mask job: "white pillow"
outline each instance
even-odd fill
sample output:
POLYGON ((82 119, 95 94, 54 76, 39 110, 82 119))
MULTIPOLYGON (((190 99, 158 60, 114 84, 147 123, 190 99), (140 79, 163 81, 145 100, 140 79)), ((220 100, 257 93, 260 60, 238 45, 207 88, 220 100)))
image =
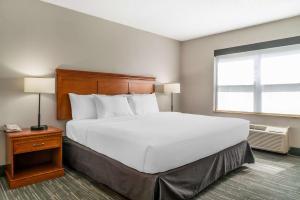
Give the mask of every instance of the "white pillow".
POLYGON ((94 95, 94 98, 97 110, 97 117, 100 118, 105 118, 123 116, 130 116, 134 115, 128 103, 126 96, 119 95, 113 96, 94 95))
POLYGON ((96 107, 94 102, 94 98, 93 95, 80 95, 72 93, 69 93, 70 102, 71 102, 72 117, 74 120, 89 119, 96 119, 97 117, 96 107))
POLYGON ((128 97, 128 100, 130 105, 133 109, 133 111, 136 115, 140 115, 159 112, 159 110, 156 97, 154 93, 152 94, 133 95, 132 95, 128 97))

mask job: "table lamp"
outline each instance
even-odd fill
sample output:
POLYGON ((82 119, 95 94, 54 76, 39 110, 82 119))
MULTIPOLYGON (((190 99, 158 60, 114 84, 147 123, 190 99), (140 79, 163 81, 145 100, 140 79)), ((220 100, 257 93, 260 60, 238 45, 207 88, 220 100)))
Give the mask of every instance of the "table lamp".
POLYGON ((180 83, 168 83, 163 85, 163 89, 164 93, 172 94, 171 95, 171 110, 173 113, 174 108, 173 101, 173 95, 176 93, 180 93, 180 83))
POLYGON ((54 94, 55 92, 55 79, 53 78, 24 78, 24 92, 29 93, 37 93, 38 95, 39 100, 38 107, 38 125, 36 126, 31 126, 31 130, 44 130, 48 129, 48 126, 46 125, 41 125, 41 117, 40 113, 41 99, 41 94, 43 93, 54 94))

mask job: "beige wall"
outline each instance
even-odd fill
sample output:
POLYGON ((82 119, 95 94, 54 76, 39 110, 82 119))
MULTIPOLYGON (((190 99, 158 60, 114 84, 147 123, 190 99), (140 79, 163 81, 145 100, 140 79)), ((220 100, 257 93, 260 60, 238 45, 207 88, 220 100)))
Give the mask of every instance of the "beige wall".
MULTIPOLYGON (((62 66, 66 68, 104 72, 121 73, 137 75, 148 75, 157 77, 158 82, 166 82, 179 81, 179 42, 167 38, 96 18, 35 0, 0 0, 0 125, 7 123, 16 123, 23 127, 37 124, 37 95, 23 93, 23 77, 32 76, 54 76, 54 71, 57 66, 62 66)), ((56 120, 55 95, 42 95, 42 121, 47 124, 64 127, 64 123, 56 120)), ((163 110, 169 110, 170 96, 158 95, 159 106, 163 110)), ((0 135, 0 165, 4 164, 4 133, 0 135)))
POLYGON ((273 125, 286 125, 291 126, 290 145, 294 147, 300 147, 300 119, 260 116, 228 114, 217 114, 212 112, 213 108, 213 57, 214 50, 265 41, 289 37, 300 35, 300 17, 297 17, 289 19, 239 30, 219 34, 192 40, 181 43, 181 77, 180 77, 182 85, 181 104, 181 110, 184 112, 194 113, 208 115, 215 115, 239 117, 247 119, 254 123, 268 124, 273 125))

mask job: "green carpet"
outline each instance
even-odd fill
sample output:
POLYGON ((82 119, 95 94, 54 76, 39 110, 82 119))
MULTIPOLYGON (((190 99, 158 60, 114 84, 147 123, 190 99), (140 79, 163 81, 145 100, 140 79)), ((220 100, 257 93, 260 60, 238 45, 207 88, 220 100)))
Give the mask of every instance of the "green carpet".
MULTIPOLYGON (((194 200, 281 200, 300 200, 300 157, 285 156, 263 152, 255 151, 256 164, 246 165, 222 178, 218 181, 199 194, 194 200)), ((13 190, 9 190, 4 176, 0 178, 0 200, 88 200, 126 200, 124 198, 108 188, 100 184, 97 184, 73 170, 66 169, 66 175, 63 177, 28 186, 13 190)))

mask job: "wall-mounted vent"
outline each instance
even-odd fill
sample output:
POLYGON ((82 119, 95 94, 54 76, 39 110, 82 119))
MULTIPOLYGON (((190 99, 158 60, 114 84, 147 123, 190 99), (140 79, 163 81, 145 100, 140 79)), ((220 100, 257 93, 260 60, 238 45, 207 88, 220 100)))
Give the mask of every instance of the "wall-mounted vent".
POLYGON ((250 130, 248 139, 249 143, 252 148, 275 152, 284 154, 288 153, 289 148, 288 141, 288 131, 289 127, 280 127, 270 126, 264 125, 250 124, 250 130))

